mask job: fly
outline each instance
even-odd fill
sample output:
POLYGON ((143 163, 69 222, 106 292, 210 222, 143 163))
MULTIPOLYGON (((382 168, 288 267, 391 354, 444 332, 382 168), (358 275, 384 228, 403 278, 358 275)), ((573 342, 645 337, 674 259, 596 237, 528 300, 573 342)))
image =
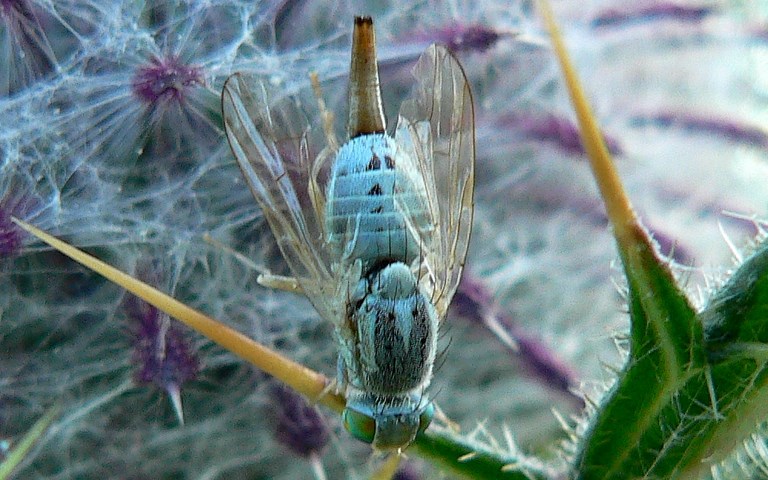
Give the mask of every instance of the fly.
POLYGON ((473 214, 474 164, 474 113, 468 81, 457 59, 444 46, 432 45, 421 55, 414 70, 416 85, 412 96, 402 104, 394 131, 388 132, 381 97, 372 18, 355 17, 349 83, 346 140, 340 147, 335 137, 332 117, 318 94, 322 129, 311 122, 298 95, 284 95, 267 78, 237 73, 226 81, 222 97, 225 128, 231 148, 295 278, 290 279, 264 278, 263 283, 284 288, 297 284, 323 318, 332 322, 339 352, 337 380, 348 402, 342 416, 347 431, 379 450, 401 450, 431 423, 435 408, 427 393, 432 377, 438 330, 457 287, 465 261, 473 214))

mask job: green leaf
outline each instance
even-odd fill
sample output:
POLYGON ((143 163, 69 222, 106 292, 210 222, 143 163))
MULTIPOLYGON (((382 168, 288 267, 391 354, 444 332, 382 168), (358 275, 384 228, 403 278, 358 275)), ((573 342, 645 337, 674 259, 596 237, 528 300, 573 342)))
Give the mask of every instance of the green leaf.
POLYGON ((414 451, 423 457, 451 472, 459 474, 464 478, 481 479, 538 480, 547 480, 555 478, 554 472, 546 470, 542 463, 515 453, 503 453, 499 448, 484 444, 475 439, 469 439, 445 430, 428 429, 424 434, 418 436, 415 443, 411 445, 409 452, 414 451))
POLYGON ((628 284, 628 301, 631 324, 629 341, 630 351, 626 365, 589 427, 578 460, 579 478, 672 478, 681 467, 688 443, 702 429, 695 420, 702 417, 714 417, 707 381, 702 329, 694 311, 665 262, 656 255, 651 241, 641 227, 636 227, 631 234, 617 240, 628 284))
POLYGON ((713 362, 740 356, 754 356, 760 362, 768 353, 765 346, 768 341, 768 242, 764 242, 742 264, 726 283, 711 299, 700 316, 705 326, 705 334, 707 349, 713 362))
POLYGON ((630 331, 631 342, 630 367, 632 362, 648 362, 650 356, 660 368, 656 373, 668 385, 679 384, 690 371, 704 366, 703 335, 702 328, 693 308, 668 267, 667 261, 659 258, 647 234, 638 225, 628 237, 616 239, 628 284, 628 299, 631 324, 630 331))
POLYGON ((713 460, 718 460, 735 448, 748 434, 756 430, 759 424, 768 418, 768 326, 768 242, 764 242, 741 265, 711 299, 700 315, 705 331, 706 352, 711 366, 711 382, 717 397, 718 411, 724 419, 712 428, 707 439, 706 449, 716 454, 713 460))
POLYGON ((729 453, 768 416, 768 287, 768 244, 763 244, 713 297, 706 308, 692 320, 673 290, 666 291, 659 283, 650 297, 666 305, 671 326, 667 328, 652 323, 660 321, 659 311, 650 316, 649 297, 633 293, 633 286, 644 283, 635 269, 626 268, 630 284, 631 352, 628 364, 592 425, 579 464, 579 478, 696 478, 729 453), (700 330, 699 325, 704 325, 701 343, 696 340, 700 330), (680 348, 687 338, 691 347, 687 350, 680 348), (669 337, 662 339, 658 331, 669 337))

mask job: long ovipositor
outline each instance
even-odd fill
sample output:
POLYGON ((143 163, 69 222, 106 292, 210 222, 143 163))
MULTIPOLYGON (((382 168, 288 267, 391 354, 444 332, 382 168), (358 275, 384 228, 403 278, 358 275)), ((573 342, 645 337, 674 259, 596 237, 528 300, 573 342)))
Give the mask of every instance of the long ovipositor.
POLYGON ((372 17, 355 17, 353 34, 348 99, 348 106, 349 110, 347 130, 349 140, 362 135, 377 133, 384 133, 386 128, 386 121, 382 102, 381 91, 375 46, 375 36, 372 17))

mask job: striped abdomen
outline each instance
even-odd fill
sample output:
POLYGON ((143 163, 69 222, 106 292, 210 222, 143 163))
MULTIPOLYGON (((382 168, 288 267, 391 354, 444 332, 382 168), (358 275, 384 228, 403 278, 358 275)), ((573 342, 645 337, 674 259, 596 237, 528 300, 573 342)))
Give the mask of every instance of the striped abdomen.
POLYGON ((406 228, 406 218, 410 219, 417 231, 432 228, 425 200, 426 193, 421 185, 417 187, 398 165, 398 156, 403 155, 392 138, 384 134, 371 134, 355 137, 340 148, 332 169, 327 194, 326 228, 330 243, 342 253, 349 253, 349 258, 362 259, 366 270, 373 265, 383 262, 401 261, 407 264, 419 255, 419 246, 415 236, 406 228))

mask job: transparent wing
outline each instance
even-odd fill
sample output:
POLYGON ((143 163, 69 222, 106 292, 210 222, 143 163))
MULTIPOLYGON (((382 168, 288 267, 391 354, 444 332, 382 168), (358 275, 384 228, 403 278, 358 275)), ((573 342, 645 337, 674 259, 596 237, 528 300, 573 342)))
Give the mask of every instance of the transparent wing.
POLYGON ((270 226, 285 259, 300 285, 321 316, 335 323, 340 306, 334 304, 338 282, 334 281, 330 260, 324 247, 323 225, 314 206, 322 204, 321 193, 310 187, 312 163, 320 153, 316 147, 319 142, 313 141, 310 123, 298 96, 284 95, 279 99, 276 89, 265 79, 236 72, 226 81, 222 95, 222 108, 226 134, 236 159, 251 190, 270 226))
POLYGON ((425 265, 430 281, 426 283, 441 319, 445 318, 448 306, 458 286, 465 260, 472 226, 475 152, 474 115, 471 93, 464 71, 456 58, 443 46, 433 45, 422 54, 414 69, 417 84, 411 98, 402 104, 395 136, 399 143, 411 151, 415 169, 423 180, 429 209, 436 229, 418 232, 424 254, 425 265))

